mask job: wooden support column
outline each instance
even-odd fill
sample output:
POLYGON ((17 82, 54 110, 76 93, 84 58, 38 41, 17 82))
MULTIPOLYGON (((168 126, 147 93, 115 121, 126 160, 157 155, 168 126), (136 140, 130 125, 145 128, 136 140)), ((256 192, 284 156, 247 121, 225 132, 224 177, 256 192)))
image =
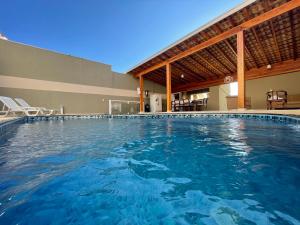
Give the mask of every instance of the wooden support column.
POLYGON ((140 76, 139 77, 140 94, 140 113, 143 113, 144 111, 144 79, 142 75, 140 76))
POLYGON ((167 112, 171 112, 172 111, 171 98, 171 64, 169 63, 167 64, 166 65, 166 88, 167 104, 167 112))
POLYGON ((237 34, 237 70, 238 90, 238 109, 244 109, 246 108, 245 103, 245 69, 244 63, 245 65, 244 55, 244 51, 245 47, 244 42, 244 31, 239 31, 237 34))

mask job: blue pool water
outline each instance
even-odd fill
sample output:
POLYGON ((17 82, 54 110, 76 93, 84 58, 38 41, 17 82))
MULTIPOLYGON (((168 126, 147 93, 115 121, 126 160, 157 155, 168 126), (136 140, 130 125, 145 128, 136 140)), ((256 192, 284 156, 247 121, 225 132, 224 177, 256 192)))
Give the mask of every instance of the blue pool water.
POLYGON ((97 224, 109 225, 114 224, 124 225, 129 224, 213 224, 250 224, 300 224, 300 125, 252 119, 206 118, 170 118, 168 119, 109 119, 87 120, 44 121, 21 124, 0 142, 0 224, 82 224, 86 225, 97 224))

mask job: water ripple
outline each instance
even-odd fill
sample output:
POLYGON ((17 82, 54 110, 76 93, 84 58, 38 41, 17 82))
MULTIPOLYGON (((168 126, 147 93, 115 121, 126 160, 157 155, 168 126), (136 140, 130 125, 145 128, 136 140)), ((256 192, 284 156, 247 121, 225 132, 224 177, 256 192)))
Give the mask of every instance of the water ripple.
POLYGON ((235 119, 169 118, 171 119, 95 120, 45 121, 23 124, 13 133, 0 142, 0 224, 158 224, 217 224, 221 225, 234 224, 272 224, 277 225, 286 224, 299 225, 300 193, 300 137, 299 126, 266 121, 235 119))

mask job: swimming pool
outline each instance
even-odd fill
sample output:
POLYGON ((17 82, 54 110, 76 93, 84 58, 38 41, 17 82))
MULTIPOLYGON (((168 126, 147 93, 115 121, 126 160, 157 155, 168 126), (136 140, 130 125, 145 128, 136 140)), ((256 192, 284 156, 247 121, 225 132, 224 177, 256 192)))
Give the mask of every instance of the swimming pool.
POLYGON ((3 138, 0 143, 0 224, 172 224, 300 224, 300 124, 284 123, 254 119, 232 118, 199 118, 162 118, 156 119, 138 118, 125 120, 121 119, 107 119, 40 121, 29 123, 22 123, 3 138))

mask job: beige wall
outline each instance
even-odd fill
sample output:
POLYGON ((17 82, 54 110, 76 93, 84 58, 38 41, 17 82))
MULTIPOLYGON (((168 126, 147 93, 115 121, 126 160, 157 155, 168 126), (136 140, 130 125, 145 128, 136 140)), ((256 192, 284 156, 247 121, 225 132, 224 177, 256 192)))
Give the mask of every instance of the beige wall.
MULTIPOLYGON (((108 113, 108 104, 106 100, 110 99, 127 100, 133 100, 138 101, 137 88, 139 84, 138 80, 129 75, 113 72, 110 65, 108 65, 50 51, 4 40, 0 40, 0 95, 15 97, 22 97, 28 101, 32 106, 45 106, 51 108, 58 108, 63 105, 66 113, 108 113)), ((145 81, 145 90, 158 93, 165 93, 165 88, 150 81, 145 81)))
POLYGON ((219 110, 219 86, 214 86, 209 88, 209 96, 207 106, 207 110, 219 110))
MULTIPOLYGON (((275 90, 285 90, 291 95, 296 94, 300 94, 300 72, 291 73, 287 74, 274 76, 246 81, 246 96, 251 98, 251 109, 266 109, 266 92, 270 90, 270 89, 275 90)), ((229 85, 219 85, 219 110, 227 110, 226 96, 229 95, 229 85)))
POLYGON ((246 81, 246 96, 251 98, 252 109, 266 109, 266 92, 270 90, 270 89, 275 90, 286 90, 290 95, 295 94, 300 94, 300 72, 297 72, 293 73, 282 75, 275 76, 264 78, 246 81))
POLYGON ((41 106, 55 109, 60 110, 60 106, 64 106, 65 113, 97 113, 99 112, 104 113, 108 113, 108 103, 107 99, 128 100, 134 100, 138 101, 138 98, 122 97, 103 95, 86 94, 78 93, 67 93, 52 91, 43 91, 8 88, 0 88, 0 95, 9 96, 15 98, 20 96, 28 101, 31 105, 36 106, 41 106))
POLYGON ((230 89, 229 84, 224 84, 219 86, 219 110, 223 111, 226 110, 227 110, 227 106, 226 97, 227 96, 230 94, 230 89))

